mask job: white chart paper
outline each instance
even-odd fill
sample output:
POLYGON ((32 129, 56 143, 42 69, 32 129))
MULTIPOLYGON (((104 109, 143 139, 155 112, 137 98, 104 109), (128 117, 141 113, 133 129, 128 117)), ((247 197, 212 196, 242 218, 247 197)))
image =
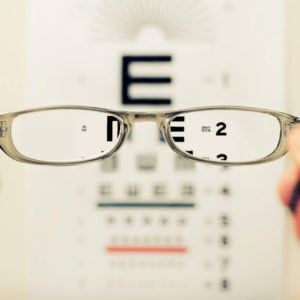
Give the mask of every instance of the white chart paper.
MULTIPOLYGON (((282 209, 277 201, 276 184, 283 168, 284 160, 258 166, 224 168, 200 164, 177 157, 161 139, 158 128, 153 123, 137 123, 129 139, 116 156, 105 161, 75 167, 55 167, 35 166, 28 168, 29 175, 30 219, 30 288, 32 300, 157 299, 237 299, 281 299, 283 280, 284 221, 282 209)), ((28 107, 50 105, 75 104, 127 110, 164 110, 213 105, 242 105, 285 110, 284 5, 283 0, 249 1, 222 0, 176 1, 167 0, 115 1, 104 0, 76 1, 46 1, 28 0, 28 76, 29 80, 28 107), (171 79, 164 84, 140 83, 133 80, 144 77, 161 77, 171 79)), ((56 147, 65 147, 63 141, 56 147)))

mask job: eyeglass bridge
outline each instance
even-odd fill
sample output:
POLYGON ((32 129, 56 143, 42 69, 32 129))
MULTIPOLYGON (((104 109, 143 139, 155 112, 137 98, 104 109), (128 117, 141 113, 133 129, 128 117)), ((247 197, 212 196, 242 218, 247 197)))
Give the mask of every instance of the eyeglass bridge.
POLYGON ((146 112, 133 112, 129 114, 130 116, 130 118, 133 123, 138 122, 147 122, 147 121, 151 122, 156 122, 161 118, 161 114, 160 113, 146 112))

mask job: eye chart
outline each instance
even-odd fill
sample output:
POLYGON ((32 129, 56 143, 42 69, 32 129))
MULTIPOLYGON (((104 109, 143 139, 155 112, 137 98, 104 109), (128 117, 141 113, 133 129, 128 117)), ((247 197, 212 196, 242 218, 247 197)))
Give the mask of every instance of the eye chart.
MULTIPOLYGON (((164 141, 155 123, 136 123, 125 144, 117 154, 108 160, 81 166, 59 167, 28 166, 28 191, 30 199, 29 225, 30 239, 29 259, 30 265, 30 291, 32 300, 157 299, 265 299, 282 299, 284 252, 284 225, 283 212, 276 197, 276 184, 284 166, 284 160, 258 166, 227 168, 199 164, 176 156, 164 141)), ((142 111, 165 110, 214 105, 240 105, 285 110, 284 67, 284 6, 282 0, 251 1, 223 0, 174 0, 135 0, 46 1, 28 0, 28 106, 58 105, 67 104, 142 111)), ((65 147, 63 139, 57 147, 65 147)))

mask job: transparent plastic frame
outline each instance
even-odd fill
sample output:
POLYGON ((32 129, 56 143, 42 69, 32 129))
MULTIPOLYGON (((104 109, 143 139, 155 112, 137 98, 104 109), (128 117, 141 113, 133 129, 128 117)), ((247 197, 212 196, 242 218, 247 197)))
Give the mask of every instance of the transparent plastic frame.
POLYGON ((179 110, 151 112, 128 111, 118 110, 113 110, 95 107, 85 106, 54 106, 31 109, 0 115, 0 147, 8 156, 17 161, 26 163, 59 166, 76 165, 101 160, 107 159, 118 151, 136 122, 156 122, 166 141, 172 150, 182 157, 196 161, 210 164, 227 166, 242 165, 249 165, 265 163, 278 159, 284 155, 287 151, 286 142, 286 138, 292 127, 300 123, 299 118, 289 114, 272 110, 258 108, 238 106, 219 106, 201 107, 179 110), (120 123, 119 139, 114 148, 105 154, 91 159, 63 162, 44 161, 30 158, 24 155, 17 150, 12 140, 11 131, 12 122, 17 116, 35 112, 51 110, 70 110, 70 109, 95 111, 109 114, 115 117, 120 123), (191 112, 204 111, 210 110, 228 110, 253 112, 271 115, 277 119, 280 125, 280 136, 277 146, 272 153, 260 159, 249 161, 232 162, 224 161, 212 161, 196 157, 179 149, 174 142, 171 135, 170 123, 178 115, 191 112))

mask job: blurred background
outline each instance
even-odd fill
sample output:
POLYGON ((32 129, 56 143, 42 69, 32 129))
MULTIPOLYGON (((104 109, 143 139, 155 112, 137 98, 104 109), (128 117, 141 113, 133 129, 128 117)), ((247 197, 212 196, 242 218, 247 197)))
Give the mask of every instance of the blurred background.
MULTIPOLYGON (((26 166, 0 155, 0 299, 86 299, 163 299, 167 297, 190 299, 300 299, 300 249, 289 213, 280 204, 276 192, 276 184, 288 163, 285 159, 261 166, 225 169, 189 163, 170 153, 156 129, 146 125, 135 129, 129 142, 113 160, 80 167, 58 168, 26 166), (167 204, 175 202, 181 208, 167 209, 167 204)), ((300 115, 300 70, 299 16, 300 4, 298 0, 246 1, 229 0, 157 1, 110 0, 70 1, 2 0, 0 4, 0 110, 4 113, 35 106, 66 104, 92 105, 101 107, 143 110, 157 110, 209 105, 243 105, 269 108, 300 115), (138 77, 168 77, 168 83, 134 84, 138 77)))

